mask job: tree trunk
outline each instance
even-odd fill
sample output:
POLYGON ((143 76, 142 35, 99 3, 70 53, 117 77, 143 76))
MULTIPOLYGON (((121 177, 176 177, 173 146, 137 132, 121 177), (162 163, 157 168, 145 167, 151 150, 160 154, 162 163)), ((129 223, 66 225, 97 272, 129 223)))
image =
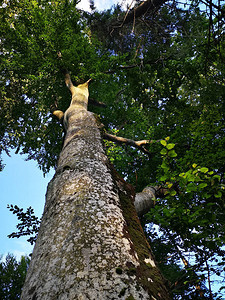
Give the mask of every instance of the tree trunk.
POLYGON ((37 241, 33 253, 25 284, 23 288, 21 299, 26 300, 39 300, 110 299, 169 299, 164 280, 157 267, 139 221, 133 204, 134 196, 132 188, 121 179, 111 167, 104 152, 97 120, 93 114, 87 111, 88 84, 73 88, 67 84, 72 93, 72 102, 64 117, 64 122, 67 129, 63 148, 59 158, 57 170, 48 187, 45 206, 41 225, 37 241))

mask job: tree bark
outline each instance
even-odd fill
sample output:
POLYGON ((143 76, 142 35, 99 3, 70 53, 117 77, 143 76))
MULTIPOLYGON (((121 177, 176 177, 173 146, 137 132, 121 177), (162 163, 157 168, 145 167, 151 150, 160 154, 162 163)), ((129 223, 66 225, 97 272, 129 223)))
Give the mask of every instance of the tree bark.
POLYGON ((110 165, 104 152, 101 136, 97 121, 93 113, 87 111, 88 89, 88 83, 74 88, 69 78, 65 76, 67 85, 72 94, 72 101, 70 106, 64 115, 64 123, 67 130, 63 148, 59 158, 57 170, 47 189, 46 202, 39 232, 32 256, 21 298, 23 300, 53 300, 118 299, 169 299, 169 295, 165 286, 165 282, 155 263, 151 250, 146 240, 134 207, 134 194, 132 189, 124 180, 119 177, 110 165))
POLYGON ((103 137, 108 140, 111 141, 115 142, 119 144, 123 144, 124 143, 128 145, 132 146, 138 149, 144 153, 150 156, 150 152, 143 146, 146 145, 147 145, 153 142, 154 141, 144 140, 136 141, 122 137, 117 136, 110 134, 106 132, 103 132, 103 137))
POLYGON ((134 205, 138 216, 140 217, 147 213, 155 204, 156 193, 156 189, 152 187, 145 187, 142 192, 135 195, 135 198, 134 205))

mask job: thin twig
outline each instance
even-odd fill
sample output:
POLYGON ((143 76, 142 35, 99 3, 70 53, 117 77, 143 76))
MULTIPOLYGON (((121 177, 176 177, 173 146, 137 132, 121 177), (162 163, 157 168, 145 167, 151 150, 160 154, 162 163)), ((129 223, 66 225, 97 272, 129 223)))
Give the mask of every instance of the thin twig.
POLYGON ((148 0, 142 2, 136 7, 135 7, 131 10, 127 12, 123 20, 124 21, 119 21, 115 23, 114 22, 112 33, 115 28, 119 28, 123 27, 124 24, 127 24, 133 21, 133 20, 138 18, 145 14, 151 10, 156 10, 163 4, 168 0, 148 0))

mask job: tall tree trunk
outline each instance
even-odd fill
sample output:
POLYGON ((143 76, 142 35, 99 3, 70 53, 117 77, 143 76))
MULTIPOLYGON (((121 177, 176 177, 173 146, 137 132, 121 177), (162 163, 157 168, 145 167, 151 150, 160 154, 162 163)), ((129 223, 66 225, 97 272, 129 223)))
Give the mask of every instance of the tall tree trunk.
POLYGON ((164 280, 157 267, 141 227, 133 204, 134 196, 132 188, 123 181, 110 166, 102 146, 100 130, 94 114, 87 111, 88 88, 87 83, 75 88, 67 77, 66 82, 72 94, 72 102, 64 116, 64 122, 67 129, 63 148, 59 158, 57 170, 48 187, 45 206, 41 225, 37 241, 33 253, 25 284, 23 288, 21 299, 26 300, 36 300, 104 299, 169 299, 164 280))

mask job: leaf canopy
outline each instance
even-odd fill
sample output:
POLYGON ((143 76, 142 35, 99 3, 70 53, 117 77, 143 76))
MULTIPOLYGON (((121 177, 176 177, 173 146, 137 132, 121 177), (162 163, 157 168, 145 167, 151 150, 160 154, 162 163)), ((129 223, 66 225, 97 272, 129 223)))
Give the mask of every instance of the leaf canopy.
POLYGON ((150 10, 133 22, 123 23, 126 13, 118 6, 101 13, 93 8, 92 13, 83 12, 76 8, 77 1, 31 1, 23 0, 18 2, 10 1, 1 4, 0 13, 0 79, 1 91, 0 106, 1 120, 0 135, 1 141, 0 152, 14 149, 18 152, 27 154, 29 159, 35 159, 44 172, 55 166, 61 148, 63 131, 50 113, 50 106, 55 103, 65 112, 70 102, 70 96, 64 84, 61 69, 66 68, 70 71, 73 82, 77 84, 92 78, 93 82, 90 88, 90 98, 103 102, 105 107, 94 107, 90 101, 89 109, 98 114, 107 131, 113 134, 135 140, 149 140, 148 155, 133 147, 115 145, 111 142, 105 141, 106 152, 118 171, 140 191, 147 185, 152 183, 161 184, 168 189, 166 197, 159 200, 145 222, 157 224, 162 235, 155 233, 154 228, 148 232, 153 241, 153 248, 160 250, 164 258, 172 253, 176 258, 161 266, 175 280, 171 273, 176 270, 182 278, 184 271, 186 279, 180 283, 189 282, 190 286, 182 290, 183 298, 194 293, 190 285, 194 277, 196 281, 196 270, 207 273, 207 264, 215 262, 218 256, 222 260, 221 265, 212 268, 212 272, 219 274, 224 266, 222 246, 224 246, 224 212, 225 132, 224 128, 225 110, 225 69, 224 65, 225 51, 223 7, 211 6, 209 14, 201 11, 202 6, 192 2, 183 7, 173 2, 162 6, 157 12, 150 10), (179 260, 187 252, 193 253, 194 263, 180 273, 179 260), (118 27, 118 14, 121 22, 118 27), (195 272, 189 273, 189 267, 195 272), (62 59, 57 58, 61 52, 62 59))

